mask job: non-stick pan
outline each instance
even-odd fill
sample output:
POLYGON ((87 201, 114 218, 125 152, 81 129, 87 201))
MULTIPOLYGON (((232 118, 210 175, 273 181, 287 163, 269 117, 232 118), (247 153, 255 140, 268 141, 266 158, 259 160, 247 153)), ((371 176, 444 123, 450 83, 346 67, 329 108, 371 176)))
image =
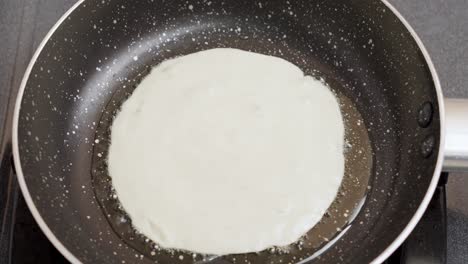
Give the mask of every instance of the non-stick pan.
MULTIPOLYGON (((190 263, 207 261, 213 263, 355 263, 382 262, 405 240, 424 212, 437 184, 444 157, 445 122, 444 103, 438 78, 426 50, 415 33, 393 7, 385 1, 361 0, 340 1, 272 0, 249 1, 181 0, 99 0, 81 1, 65 14, 47 36, 30 63, 22 83, 12 119, 12 148, 16 173, 27 204, 41 228, 51 241, 72 263, 190 263), (300 242, 290 246, 286 251, 273 250, 257 253, 218 257, 162 250, 132 229, 128 218, 113 194, 105 160, 109 139, 109 126, 115 113, 152 66, 170 58, 216 47, 231 47, 281 57, 301 67, 306 73, 324 80, 338 96, 346 124, 346 175, 336 200, 320 223, 300 242)), ((448 135, 450 156, 446 161, 447 169, 466 168, 467 135, 462 125, 448 135)), ((466 102, 450 102, 463 118, 467 116, 466 102)))

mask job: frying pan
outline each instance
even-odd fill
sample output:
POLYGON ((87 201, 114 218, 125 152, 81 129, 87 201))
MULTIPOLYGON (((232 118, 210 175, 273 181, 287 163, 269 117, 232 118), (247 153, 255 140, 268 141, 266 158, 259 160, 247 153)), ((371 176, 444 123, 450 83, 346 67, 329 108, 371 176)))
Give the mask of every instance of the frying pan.
MULTIPOLYGON (((359 0, 343 1, 280 1, 140 0, 131 2, 123 0, 78 1, 60 20, 48 34, 31 61, 20 88, 11 122, 14 165, 22 192, 33 215, 44 233, 68 260, 74 263, 246 263, 357 263, 382 262, 404 241, 423 214, 435 189, 443 163, 447 170, 466 169, 467 151, 466 126, 459 121, 468 116, 467 103, 462 101, 447 101, 453 114, 446 130, 444 107, 440 84, 432 62, 418 37, 397 11, 386 1, 359 0), (115 113, 152 66, 170 58, 216 47, 230 47, 281 57, 297 65, 306 73, 323 79, 337 95, 341 103, 347 129, 346 175, 337 199, 319 224, 311 230, 303 242, 293 246, 286 252, 272 251, 223 257, 201 256, 155 249, 156 245, 131 229, 130 221, 114 199, 104 157, 109 143, 109 126, 115 113)), ((2 168, 10 162, 2 161, 2 168)))

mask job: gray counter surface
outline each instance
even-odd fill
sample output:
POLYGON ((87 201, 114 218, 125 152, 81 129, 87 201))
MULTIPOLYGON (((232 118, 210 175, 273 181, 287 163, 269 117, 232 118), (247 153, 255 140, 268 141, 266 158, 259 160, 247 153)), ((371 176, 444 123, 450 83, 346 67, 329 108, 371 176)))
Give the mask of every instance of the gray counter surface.
MULTIPOLYGON (((439 74, 445 96, 450 97, 468 98, 468 0, 389 0, 399 10, 415 29, 429 51, 439 74)), ((49 29, 57 20, 75 1, 71 0, 0 0, 0 98, 6 98, 13 87, 18 87, 23 73, 34 51, 49 29)), ((468 174, 452 174, 449 178, 447 195, 448 199, 448 263, 468 263, 468 174)), ((0 106, 0 122, 5 115, 6 106, 3 102, 0 106)))

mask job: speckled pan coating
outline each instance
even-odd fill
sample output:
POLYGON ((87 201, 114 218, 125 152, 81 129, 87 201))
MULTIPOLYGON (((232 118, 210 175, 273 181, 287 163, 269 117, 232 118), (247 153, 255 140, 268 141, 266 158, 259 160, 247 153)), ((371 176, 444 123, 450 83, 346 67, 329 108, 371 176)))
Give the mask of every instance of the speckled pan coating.
MULTIPOLYGON (((366 263, 378 256, 400 233, 410 220, 424 197, 435 171, 440 134, 440 120, 436 89, 427 63, 412 36, 394 14, 381 1, 182 1, 144 0, 138 1, 86 1, 76 8, 55 32, 45 46, 32 69, 22 99, 18 127, 19 154, 24 178, 37 209, 53 233, 74 256, 86 263, 155 263, 128 245, 112 230, 95 197, 92 186, 91 167, 94 145, 101 141, 96 137, 96 129, 109 103, 116 91, 136 84, 150 67, 166 59, 214 47, 233 47, 282 57, 298 65, 308 74, 322 77, 340 94, 350 99, 361 114, 371 140, 373 160, 371 183, 363 208, 337 242, 310 263, 366 263)), ((211 263, 231 263, 226 259, 217 259, 211 263)), ((272 258, 269 263, 277 263, 280 258, 272 258)), ((192 263, 186 257, 181 263, 192 263)))

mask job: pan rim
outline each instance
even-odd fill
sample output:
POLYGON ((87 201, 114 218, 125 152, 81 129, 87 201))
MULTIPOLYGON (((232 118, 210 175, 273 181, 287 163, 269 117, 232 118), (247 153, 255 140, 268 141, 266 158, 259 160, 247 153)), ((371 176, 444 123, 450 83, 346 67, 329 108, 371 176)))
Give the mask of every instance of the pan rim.
POLYGON ((25 181, 20 159, 18 139, 18 129, 20 109, 26 85, 33 67, 46 44, 55 32, 60 26, 78 6, 79 6, 86 0, 78 0, 75 4, 66 11, 48 32, 38 47, 29 63, 21 82, 16 99, 13 116, 12 139, 13 156, 18 182, 26 203, 34 218, 42 231, 54 246, 70 263, 77 264, 82 263, 77 257, 70 252, 54 234, 42 217, 35 205, 25 181))
POLYGON ((393 13, 405 27, 411 35, 418 46, 427 64, 431 74, 436 91, 439 111, 440 120, 439 122, 440 128, 439 147, 436 165, 432 179, 424 197, 418 208, 404 229, 390 245, 371 262, 372 264, 377 263, 381 263, 387 259, 407 238, 419 222, 426 210, 432 198, 440 178, 444 156, 445 136, 445 109, 442 90, 439 78, 437 72, 430 56, 422 41, 409 23, 397 9, 387 0, 381 0, 393 13))
MULTIPOLYGON (((442 90, 439 78, 434 65, 427 50, 418 35, 398 10, 386 0, 381 0, 401 22, 417 44, 429 68, 436 91, 440 119, 439 123, 440 127, 439 150, 436 165, 432 179, 425 195, 418 208, 404 229, 390 245, 374 259, 371 263, 381 263, 391 255, 406 239, 413 230, 423 215, 435 191, 441 173, 444 154, 445 136, 445 110, 442 90)), ((72 263, 82 263, 77 257, 70 252, 54 234, 42 217, 35 205, 25 181, 20 159, 18 139, 18 129, 20 109, 26 85, 33 67, 46 44, 55 32, 74 10, 80 6, 86 0, 79 0, 63 14, 46 35, 38 47, 29 63, 21 82, 16 99, 14 108, 12 130, 12 143, 14 164, 20 188, 25 199, 27 205, 39 227, 56 249, 63 254, 66 259, 72 263)))

